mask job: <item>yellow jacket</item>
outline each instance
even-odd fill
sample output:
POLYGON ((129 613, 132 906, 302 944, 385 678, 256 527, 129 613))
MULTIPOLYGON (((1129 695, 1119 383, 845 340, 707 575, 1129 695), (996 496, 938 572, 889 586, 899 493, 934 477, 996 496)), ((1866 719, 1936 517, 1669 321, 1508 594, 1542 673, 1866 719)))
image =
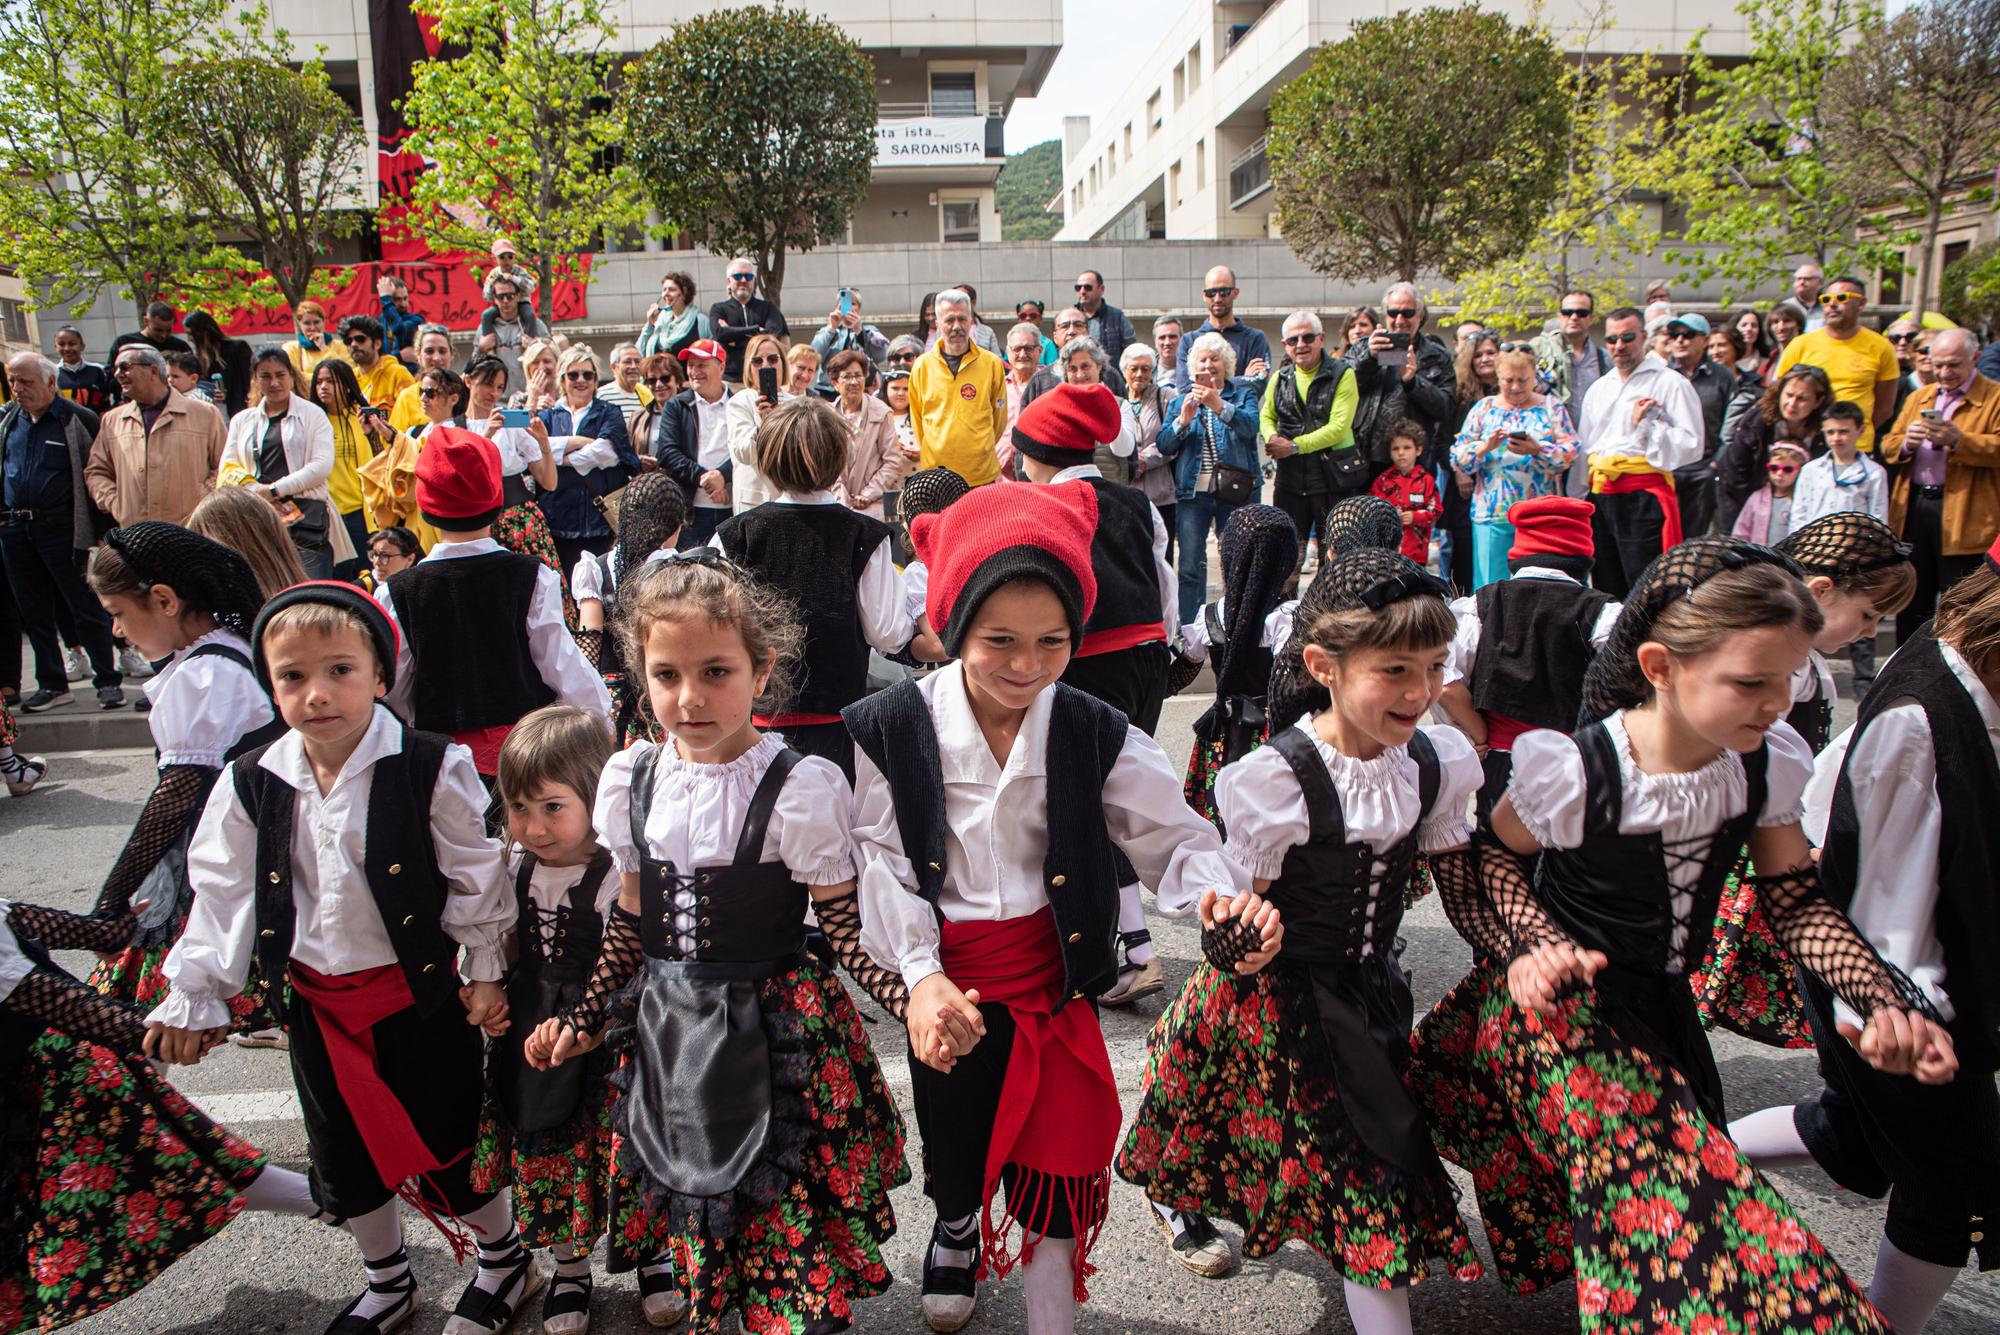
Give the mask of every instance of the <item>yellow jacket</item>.
POLYGON ((1005 360, 972 344, 954 375, 943 359, 941 342, 917 360, 911 371, 910 422, 921 452, 920 467, 945 467, 959 473, 972 486, 994 482, 1000 474, 996 445, 1008 425, 1005 360))

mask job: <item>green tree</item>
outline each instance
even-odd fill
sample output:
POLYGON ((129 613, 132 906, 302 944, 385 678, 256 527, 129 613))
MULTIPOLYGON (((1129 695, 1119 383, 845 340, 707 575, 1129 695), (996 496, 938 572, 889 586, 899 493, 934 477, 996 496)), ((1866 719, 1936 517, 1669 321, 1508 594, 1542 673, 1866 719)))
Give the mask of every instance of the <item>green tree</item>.
POLYGON ((1351 37, 1319 49, 1306 71, 1271 98, 1269 152, 1279 224, 1295 252, 1316 271, 1351 280, 1390 274, 1413 280, 1421 270, 1453 274, 1480 268, 1530 242, 1561 180, 1568 118, 1561 53, 1544 32, 1469 6, 1421 10, 1355 23, 1351 37))
POLYGON ((875 77, 872 64, 838 26, 796 10, 753 6, 720 10, 689 20, 628 68, 623 94, 630 157, 658 211, 696 233, 713 252, 752 256, 766 298, 780 302, 788 254, 842 239, 866 187, 874 155, 875 77))
POLYGON ((1046 240, 1054 236, 1063 223, 1060 215, 1047 213, 1046 206, 1062 187, 1061 141, 1050 140, 1011 156, 999 174, 995 187, 995 203, 1002 220, 1002 240, 1046 240))
POLYGON ((332 240, 358 232, 367 202, 360 173, 368 144, 362 121, 332 90, 317 59, 296 70, 281 62, 286 40, 280 31, 261 55, 204 59, 173 68, 163 98, 169 141, 177 147, 185 198, 219 227, 245 236, 258 246, 271 283, 288 306, 306 299, 332 240))
POLYGON ((1937 281, 1934 258, 1946 204, 1974 178, 1990 174, 2000 153, 2000 0, 1929 0, 1865 30, 1861 55, 1844 63, 1828 82, 1822 119, 1837 180, 1870 203, 1902 205, 1922 215, 1914 289, 1905 293, 1916 310, 1931 309, 1937 281))
POLYGON ((1895 257, 1894 241, 1858 242, 1857 229, 1867 209, 1860 191, 1834 171, 1822 118, 1828 82, 1879 10, 1879 0, 1739 0, 1749 35, 1749 57, 1739 65, 1721 66, 1694 50, 1688 65, 1698 107, 1685 121, 1683 139, 1690 162, 1702 164, 1707 184, 1692 196, 1684 243, 1671 257, 1696 282, 1721 277, 1730 304, 1766 286, 1804 256, 1833 271, 1871 268, 1895 257))
POLYGON ((173 7, 106 0, 36 0, 0 6, 0 144, 11 180, 0 196, 0 262, 19 270, 32 299, 64 304, 79 316, 108 287, 142 311, 164 291, 203 288, 209 271, 229 260, 216 246, 210 221, 187 208, 173 142, 162 130, 163 92, 169 65, 198 55, 198 38, 221 22, 227 0, 191 0, 173 7))
POLYGON ((1992 336, 2000 333, 2000 240, 1978 246, 1945 268, 1940 285, 1938 308, 1954 322, 1992 336))
POLYGON ((626 133, 612 94, 619 60, 612 47, 618 31, 604 0, 413 0, 413 9, 435 21, 438 38, 465 49, 454 59, 419 62, 402 111, 413 133, 408 147, 431 161, 414 183, 408 227, 443 250, 483 250, 498 233, 514 239, 523 264, 538 277, 542 315, 553 323, 553 288, 558 275, 568 276, 570 256, 600 248, 603 232, 637 226, 645 217, 643 198, 618 149, 626 133))
POLYGON ((1562 85, 1570 129, 1561 148, 1561 174, 1553 199, 1524 246, 1464 278, 1457 289, 1463 314, 1501 327, 1521 329, 1536 325, 1569 289, 1591 290, 1601 310, 1621 303, 1629 294, 1635 257, 1653 253, 1661 235, 1655 201, 1688 186, 1675 130, 1685 87, 1655 54, 1611 54, 1605 50, 1612 22, 1608 5, 1600 5, 1567 43, 1573 57, 1563 68, 1562 85))

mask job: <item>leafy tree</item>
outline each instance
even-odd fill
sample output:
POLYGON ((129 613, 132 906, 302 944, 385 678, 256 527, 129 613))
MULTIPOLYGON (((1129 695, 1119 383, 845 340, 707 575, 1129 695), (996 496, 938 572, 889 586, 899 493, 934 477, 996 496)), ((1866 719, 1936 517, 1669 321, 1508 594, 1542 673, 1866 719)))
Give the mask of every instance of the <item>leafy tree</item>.
POLYGON ((1936 280, 1934 257, 1946 204, 1974 177, 1989 174, 2000 151, 2000 0, 1931 0, 1907 9, 1888 22, 1871 24, 1862 41, 1865 55, 1846 61, 1828 82, 1822 120, 1837 178, 1849 189, 1872 202, 1900 204, 1922 214, 1914 290, 1905 294, 1917 310, 1931 309, 1936 280))
POLYGON ((358 232, 366 203, 358 170, 368 143, 362 122, 332 89, 317 59, 296 70, 283 62, 284 36, 280 32, 262 55, 205 59, 174 68, 163 99, 167 132, 184 172, 182 183, 187 201, 223 229, 243 234, 258 245, 271 282, 289 306, 305 299, 332 240, 358 232))
POLYGON ((1880 10, 1880 0, 1740 0, 1736 10, 1747 22, 1750 50, 1745 62, 1724 68, 1694 50, 1688 66, 1700 109, 1688 116, 1683 132, 1688 158, 1707 172, 1707 188, 1694 194, 1684 237, 1690 248, 1674 251, 1674 261, 1697 282, 1721 276, 1729 304, 1765 286, 1805 256, 1833 271, 1873 268, 1897 255, 1894 241, 1858 242, 1857 229, 1867 211, 1862 193, 1833 169, 1823 111, 1829 80, 1880 10))
POLYGON ((1463 314, 1505 327, 1526 329, 1538 323, 1569 289, 1591 290, 1601 310, 1618 304, 1629 294, 1635 257, 1653 253, 1660 235, 1656 212, 1647 202, 1689 187, 1675 130, 1685 85, 1653 54, 1610 54, 1604 49, 1611 22, 1609 6, 1601 3, 1567 42, 1573 56, 1561 73, 1570 130, 1562 145, 1560 178, 1553 199, 1523 248, 1466 277, 1458 286, 1463 314))
POLYGON ((628 153, 658 211, 696 233, 712 251, 753 257, 765 297, 780 303, 787 255, 841 239, 867 184, 874 155, 875 77, 872 64, 838 26, 795 10, 753 6, 720 10, 689 20, 628 68, 623 93, 628 153))
POLYGON ((80 315, 109 287, 142 310, 165 290, 200 288, 207 272, 229 259, 215 247, 212 223, 185 207, 182 172, 162 123, 167 67, 198 54, 198 35, 220 24, 227 0, 188 0, 176 6, 123 3, 119 0, 35 0, 0 7, 0 143, 12 180, 0 196, 0 262, 18 269, 34 301, 40 293, 80 315))
POLYGON ((1938 305, 1943 314, 1960 325, 1991 335, 2000 334, 2000 240, 1976 247, 1945 268, 1941 281, 1938 305))
POLYGON ((1406 280, 1425 270, 1455 273, 1481 268, 1529 242, 1561 182, 1569 111, 1560 52, 1545 32, 1469 6, 1451 9, 1429 8, 1356 23, 1349 38, 1319 49, 1306 71, 1271 98, 1269 152, 1279 224, 1295 252, 1316 271, 1351 280, 1390 272, 1406 280))
POLYGON ((537 276, 543 318, 553 320, 553 288, 558 274, 569 275, 568 257, 600 247, 602 232, 635 226, 644 220, 644 201, 618 150, 626 131, 612 96, 619 58, 611 47, 618 31, 605 0, 412 0, 415 12, 434 21, 439 39, 465 49, 456 59, 418 62, 402 112, 413 133, 407 147, 431 161, 415 182, 407 226, 443 250, 482 250, 502 232, 515 240, 523 264, 537 276))
POLYGON ((995 205, 1001 216, 1003 241, 1046 240, 1054 236, 1062 224, 1062 217, 1046 212, 1047 202, 1060 191, 1062 184, 1061 141, 1050 140, 1011 156, 999 174, 995 188, 995 205))

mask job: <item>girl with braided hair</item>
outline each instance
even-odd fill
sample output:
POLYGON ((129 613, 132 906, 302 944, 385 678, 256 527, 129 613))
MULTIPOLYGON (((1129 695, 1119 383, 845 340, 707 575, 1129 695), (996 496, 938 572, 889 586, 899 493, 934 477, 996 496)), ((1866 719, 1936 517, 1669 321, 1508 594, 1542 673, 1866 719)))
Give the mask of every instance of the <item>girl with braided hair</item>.
POLYGON ((1315 578, 1320 610, 1298 626, 1305 668, 1328 693, 1329 704, 1221 771, 1215 791, 1232 854, 1285 924, 1274 959, 1245 968, 1236 932, 1206 933, 1203 962, 1159 1022, 1119 1170, 1162 1206, 1221 1214, 1244 1227, 1243 1253, 1263 1257, 1292 1239, 1304 1241, 1341 1271, 1349 1318, 1363 1335, 1410 1331, 1409 1285, 1429 1275, 1434 1257, 1461 1280, 1484 1274, 1422 1113, 1404 1079, 1413 1009, 1408 981, 1397 961, 1397 933, 1420 855, 1430 864, 1451 919, 1474 944, 1493 950, 1504 935, 1481 896, 1468 849, 1468 806, 1482 779, 1474 749, 1455 728, 1419 726, 1440 691, 1453 624, 1444 584, 1399 553, 1366 549, 1329 558, 1315 578))
MULTIPOLYGON (((230 760, 282 734, 284 726, 252 667, 249 634, 264 597, 245 557, 185 528, 154 520, 110 530, 90 566, 91 587, 126 639, 150 660, 171 659, 145 686, 153 706, 147 718, 157 752, 158 781, 103 885, 91 916, 91 947, 107 958, 90 976, 93 987, 127 1004, 151 1005, 168 991, 161 964, 186 925, 192 897, 186 872, 186 847, 217 776, 230 760)), ((239 1024, 259 1011, 258 988, 232 1008, 239 1024)), ((268 1024, 256 1025, 266 1045, 279 1045, 268 1024)))
POLYGON ((523 1051, 530 1066, 558 1068, 588 1053, 613 1017, 613 996, 625 991, 613 1040, 625 1051, 614 1118, 619 1137, 608 1206, 612 1271, 639 1267, 642 1296, 680 1291, 698 1335, 734 1328, 733 1308, 748 1329, 831 1333, 851 1326, 856 1301, 881 1293, 891 1281, 880 1247, 895 1232, 889 1190, 907 1180, 902 1125, 855 1008, 829 968, 804 949, 808 907, 846 968, 891 1013, 902 1013, 903 983, 861 952, 847 781, 830 759, 799 756, 778 733, 758 731, 752 710, 781 708, 805 637, 781 595, 705 546, 645 569, 621 596, 618 629, 626 661, 642 665, 651 705, 669 740, 637 744, 612 756, 598 783, 594 827, 620 875, 619 898, 607 911, 598 959, 581 996, 535 1029, 523 1051))
POLYGON ((611 627, 615 622, 621 577, 674 555, 686 515, 687 500, 677 481, 663 472, 639 475, 623 491, 619 500, 619 535, 609 553, 583 552, 570 576, 570 586, 578 608, 579 628, 576 638, 585 658, 601 673, 611 702, 612 728, 620 748, 636 740, 661 741, 660 729, 643 708, 645 693, 625 663, 611 627))
POLYGON ((1513 777, 1479 849, 1481 877, 1508 936, 1419 1026, 1416 1081, 1445 1156, 1477 1169, 1483 1214, 1506 1284, 1525 1292, 1575 1272, 1584 1327, 1635 1331, 1709 1324, 1768 1330, 1881 1331, 1882 1318, 1724 1132, 1721 1082, 1685 976, 1708 939, 1723 881, 1746 841, 1763 875, 1751 881, 1781 942, 1867 1021, 1841 1030, 1863 1063, 1928 1084, 1948 1082, 1957 1070, 1952 1041, 1922 993, 1884 961, 1823 894, 1798 818, 1811 755, 1781 717, 1824 616, 1783 555, 1729 538, 1698 538, 1670 549, 1648 566, 1586 676, 1578 732, 1528 731, 1516 741, 1513 777), (1540 854, 1532 878, 1522 860, 1540 854))

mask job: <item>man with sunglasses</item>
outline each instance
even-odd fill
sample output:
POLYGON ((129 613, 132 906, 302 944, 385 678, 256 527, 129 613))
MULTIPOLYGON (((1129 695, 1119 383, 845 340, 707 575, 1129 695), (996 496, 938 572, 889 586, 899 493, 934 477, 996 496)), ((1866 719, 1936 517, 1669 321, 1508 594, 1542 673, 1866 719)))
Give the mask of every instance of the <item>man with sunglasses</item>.
POLYGON ((1301 310, 1289 315, 1281 329, 1285 355, 1263 394, 1260 416, 1265 452, 1276 464, 1273 503, 1290 517, 1300 537, 1292 580, 1295 585, 1310 535, 1320 530, 1323 550, 1324 520, 1333 503, 1368 491, 1374 474, 1355 446, 1353 423, 1359 396, 1354 369, 1325 355, 1323 322, 1315 312, 1301 310))
POLYGON ((748 257, 736 257, 726 265, 726 295, 711 306, 709 316, 715 340, 724 350, 723 380, 732 384, 742 383, 742 355, 750 339, 761 332, 789 339, 789 325, 775 303, 755 295, 757 272, 755 261, 748 257))
POLYGON ((1451 351, 1442 340, 1423 333, 1427 312, 1413 284, 1398 281, 1387 289, 1382 302, 1383 323, 1364 344, 1349 348, 1348 359, 1355 371, 1358 399, 1353 428, 1355 440, 1367 462, 1366 476, 1369 481, 1390 463, 1387 433, 1397 421, 1407 416, 1419 422, 1429 435, 1424 465, 1435 468, 1441 461, 1441 428, 1456 409, 1456 375, 1451 351))
POLYGON ((1607 314, 1604 338, 1612 363, 1612 373, 1598 380, 1583 397, 1577 432, 1587 463, 1595 542, 1594 586, 1622 601, 1646 566, 1666 548, 1677 544, 1683 536, 1672 474, 1700 460, 1704 441, 1701 404, 1690 381, 1647 348, 1643 312, 1626 305, 1607 314))
POLYGON ((549 329, 527 302, 532 293, 510 276, 502 276, 490 282, 487 291, 494 304, 482 313, 475 346, 477 352, 495 354, 508 366, 510 382, 519 383, 523 378, 520 357, 521 349, 528 340, 548 338, 549 329))
POLYGON ((397 395, 390 409, 389 424, 392 430, 406 433, 428 421, 423 409, 420 388, 421 377, 429 371, 449 368, 454 357, 451 331, 444 324, 426 323, 417 332, 415 343, 418 364, 416 380, 397 395))
MULTIPOLYGON (((1024 409, 1039 397, 1065 382, 1065 359, 1060 351, 1069 349, 1075 340, 1090 337, 1090 320, 1081 308, 1073 306, 1060 311, 1055 319, 1056 341, 1059 351, 1058 362, 1041 366, 1028 381, 1020 394, 1018 409, 1024 409)), ((1107 355, 1106 363, 1101 372, 1101 380, 1121 401, 1126 396, 1127 388, 1123 375, 1107 355)))
POLYGON ((1693 387, 1701 408, 1703 447, 1701 458, 1675 471, 1675 486, 1684 537, 1705 535, 1716 514, 1716 459, 1721 447, 1723 430, 1736 379, 1734 371, 1722 366, 1706 355, 1710 323, 1700 314, 1689 312, 1672 315, 1665 328, 1667 360, 1693 387))
POLYGON ((1239 292, 1233 272, 1228 266, 1218 265, 1206 272, 1202 294, 1210 318, 1178 342, 1171 383, 1176 390, 1185 391, 1192 385, 1187 358, 1195 341, 1204 333, 1215 332, 1222 335, 1235 352, 1238 377, 1261 378, 1268 373, 1271 355, 1268 338, 1263 332, 1238 320, 1234 314, 1234 304, 1239 292))
POLYGON ((1594 296, 1586 290, 1576 289, 1563 293, 1558 305, 1557 329, 1538 335, 1531 343, 1537 359, 1537 370, 1552 394, 1563 402, 1573 422, 1577 420, 1581 402, 1590 385, 1610 370, 1610 360, 1605 348, 1590 337, 1594 315, 1594 296))
MULTIPOLYGON (((1087 318, 1087 334, 1098 342, 1112 368, 1118 367, 1125 346, 1138 341, 1136 331, 1123 311, 1105 301, 1105 284, 1101 271, 1086 269, 1080 272, 1075 281, 1076 306, 1087 318)), ((1057 339, 1058 347, 1067 346, 1067 340, 1057 339)))
POLYGON ((1844 275, 1831 281, 1818 295, 1818 305, 1824 317, 1823 327, 1805 332, 1786 346, 1775 373, 1780 377, 1795 364, 1815 365, 1826 371, 1837 399, 1858 404, 1868 420, 1859 447, 1865 453, 1874 453, 1877 432, 1893 421, 1901 370, 1892 345, 1882 335, 1860 325, 1866 302, 1865 289, 1860 279, 1844 275))

